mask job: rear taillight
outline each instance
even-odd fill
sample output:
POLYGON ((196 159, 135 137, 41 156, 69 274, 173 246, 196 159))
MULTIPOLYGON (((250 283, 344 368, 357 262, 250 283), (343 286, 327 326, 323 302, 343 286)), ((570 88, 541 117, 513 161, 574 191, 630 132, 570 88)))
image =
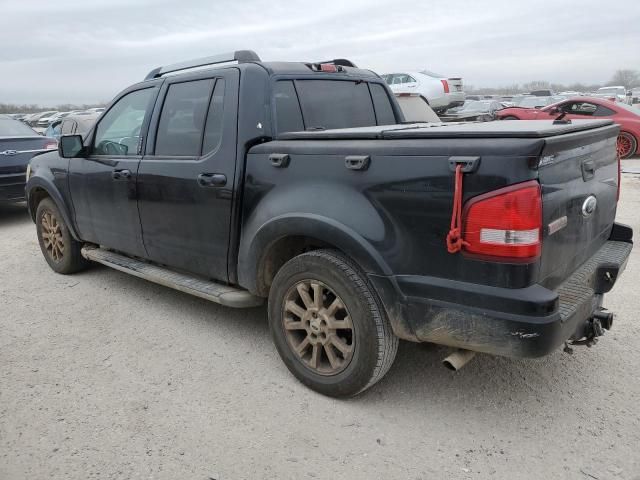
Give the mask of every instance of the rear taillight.
POLYGON ((541 249, 542 205, 540 185, 535 181, 530 181, 491 192, 471 199, 465 207, 463 216, 464 220, 464 240, 469 243, 465 248, 465 252, 492 257, 501 257, 505 259, 532 260, 540 256, 541 249))
POLYGON ((44 145, 44 149, 47 150, 53 150, 57 149, 58 145, 57 141, 53 140, 48 140, 44 145))
POLYGON ((442 78, 441 82, 443 86, 444 90, 444 93, 448 93, 450 92, 449 87, 448 81, 443 79, 442 78))

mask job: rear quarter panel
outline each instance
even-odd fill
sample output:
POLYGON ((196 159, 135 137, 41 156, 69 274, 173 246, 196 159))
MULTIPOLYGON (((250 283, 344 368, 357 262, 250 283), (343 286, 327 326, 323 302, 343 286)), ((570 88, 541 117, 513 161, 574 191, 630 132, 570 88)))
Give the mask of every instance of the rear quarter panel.
POLYGON ((265 245, 280 235, 291 235, 313 220, 318 239, 340 248, 346 244, 345 253, 353 257, 367 272, 383 275, 427 275, 499 286, 523 287, 533 283, 537 265, 498 264, 447 253, 445 242, 451 216, 453 189, 453 172, 449 169, 448 160, 451 155, 476 155, 483 152, 479 171, 465 178, 464 199, 511 184, 537 178, 537 171, 529 167, 544 142, 536 139, 460 139, 453 141, 445 139, 413 140, 389 140, 277 141, 254 147, 247 156, 239 262, 239 281, 251 290, 255 263, 265 245), (345 155, 370 155, 370 167, 365 171, 352 171, 345 167, 345 155), (291 162, 287 168, 274 168, 269 160, 269 153, 289 153, 291 162))

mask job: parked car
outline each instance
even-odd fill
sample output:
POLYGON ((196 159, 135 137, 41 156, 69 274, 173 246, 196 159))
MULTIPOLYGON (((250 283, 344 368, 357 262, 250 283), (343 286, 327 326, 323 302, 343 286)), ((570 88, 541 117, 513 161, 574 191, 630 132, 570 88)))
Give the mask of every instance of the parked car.
POLYGON ((50 116, 42 117, 38 120, 37 126, 46 128, 47 127, 52 123, 58 120, 60 120, 71 114, 73 112, 58 112, 50 116))
POLYGON ((600 88, 595 92, 593 96, 605 98, 613 100, 619 102, 626 102, 627 97, 626 94, 626 90, 624 86, 608 86, 600 88))
POLYGON ((26 122, 29 126, 34 127, 38 126, 38 123, 41 118, 49 117, 54 114, 59 112, 55 111, 48 111, 44 112, 40 112, 36 114, 29 116, 26 122))
POLYGON ((490 121, 494 119, 496 112, 504 108, 501 102, 494 100, 479 100, 477 101, 466 101, 464 105, 458 108, 453 111, 449 110, 441 119, 448 122, 455 121, 490 121))
POLYGON ((531 108, 538 109, 553 103, 552 97, 548 96, 536 96, 528 95, 517 99, 517 107, 526 108, 531 108))
POLYGON ((541 96, 546 97, 555 95, 553 91, 549 89, 539 89, 537 90, 533 90, 529 92, 529 95, 534 96, 541 96))
POLYGON ((103 107, 95 107, 85 110, 88 112, 101 113, 105 111, 105 108, 103 107))
POLYGON ((382 77, 390 87, 394 93, 418 93, 424 98, 432 109, 438 113, 442 113, 448 109, 462 105, 465 100, 465 96, 463 88, 462 78, 458 77, 449 78, 432 72, 426 71, 416 72, 394 73, 382 75, 382 77))
POLYGON ((25 175, 29 161, 36 153, 57 148, 57 142, 51 138, 47 138, 37 134, 34 130, 22 123, 6 115, 0 114, 0 203, 20 202, 25 200, 25 187, 26 179, 25 175))
POLYGON ((581 96, 567 99, 537 110, 514 107, 502 110, 498 114, 496 118, 506 120, 548 120, 556 118, 563 113, 565 118, 570 120, 592 118, 601 118, 614 120, 621 128, 617 140, 617 146, 620 156, 624 159, 636 154, 640 154, 639 146, 640 136, 640 110, 623 103, 613 102, 603 98, 581 96))
POLYGON ((63 113, 64 112, 59 112, 57 111, 53 113, 48 115, 42 116, 38 119, 36 125, 37 127, 41 127, 46 129, 51 122, 58 118, 61 113, 63 113))
POLYGON ((93 126, 96 120, 100 116, 100 112, 86 111, 87 112, 82 112, 71 114, 63 119, 61 123, 60 130, 61 135, 79 134, 84 136, 93 126))
POLYGON ((540 357, 573 340, 589 345, 611 325, 612 314, 602 309, 602 299, 619 278, 632 247, 632 229, 615 223, 619 168, 614 146, 619 128, 611 120, 577 121, 570 125, 554 125, 552 121, 407 125, 394 97, 380 77, 345 60, 319 63, 265 63, 251 50, 153 69, 142 82, 127 88, 115 98, 87 136, 61 136, 59 150, 32 159, 27 187, 28 203, 44 258, 54 272, 68 274, 81 270, 90 260, 231 307, 253 307, 268 299, 269 327, 283 362, 302 383, 326 395, 352 396, 372 386, 388 371, 395 357, 399 338, 468 349, 449 356, 449 366, 459 367, 477 351, 517 357, 540 357), (591 163, 586 171, 582 147, 589 151, 591 163))

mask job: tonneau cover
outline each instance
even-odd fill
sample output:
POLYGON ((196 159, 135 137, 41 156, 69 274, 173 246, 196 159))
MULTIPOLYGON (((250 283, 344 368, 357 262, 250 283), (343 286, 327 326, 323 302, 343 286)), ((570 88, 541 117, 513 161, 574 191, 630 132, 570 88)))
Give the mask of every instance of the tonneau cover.
POLYGON ((412 138, 546 138, 580 131, 589 130, 613 124, 613 120, 574 120, 570 123, 564 124, 554 124, 552 120, 503 120, 505 121, 482 122, 436 123, 418 123, 326 130, 318 130, 282 133, 277 138, 281 140, 356 139, 389 139, 412 138))

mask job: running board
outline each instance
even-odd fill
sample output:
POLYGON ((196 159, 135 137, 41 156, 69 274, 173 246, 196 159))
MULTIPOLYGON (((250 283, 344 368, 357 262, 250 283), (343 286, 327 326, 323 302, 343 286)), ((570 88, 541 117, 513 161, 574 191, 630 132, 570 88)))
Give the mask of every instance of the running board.
POLYGON ((112 268, 155 283, 199 297, 225 306, 238 308, 255 307, 263 304, 264 299, 253 295, 248 291, 217 283, 194 276, 175 272, 169 269, 131 258, 121 254, 93 246, 84 246, 81 251, 82 256, 88 260, 96 262, 112 268))

